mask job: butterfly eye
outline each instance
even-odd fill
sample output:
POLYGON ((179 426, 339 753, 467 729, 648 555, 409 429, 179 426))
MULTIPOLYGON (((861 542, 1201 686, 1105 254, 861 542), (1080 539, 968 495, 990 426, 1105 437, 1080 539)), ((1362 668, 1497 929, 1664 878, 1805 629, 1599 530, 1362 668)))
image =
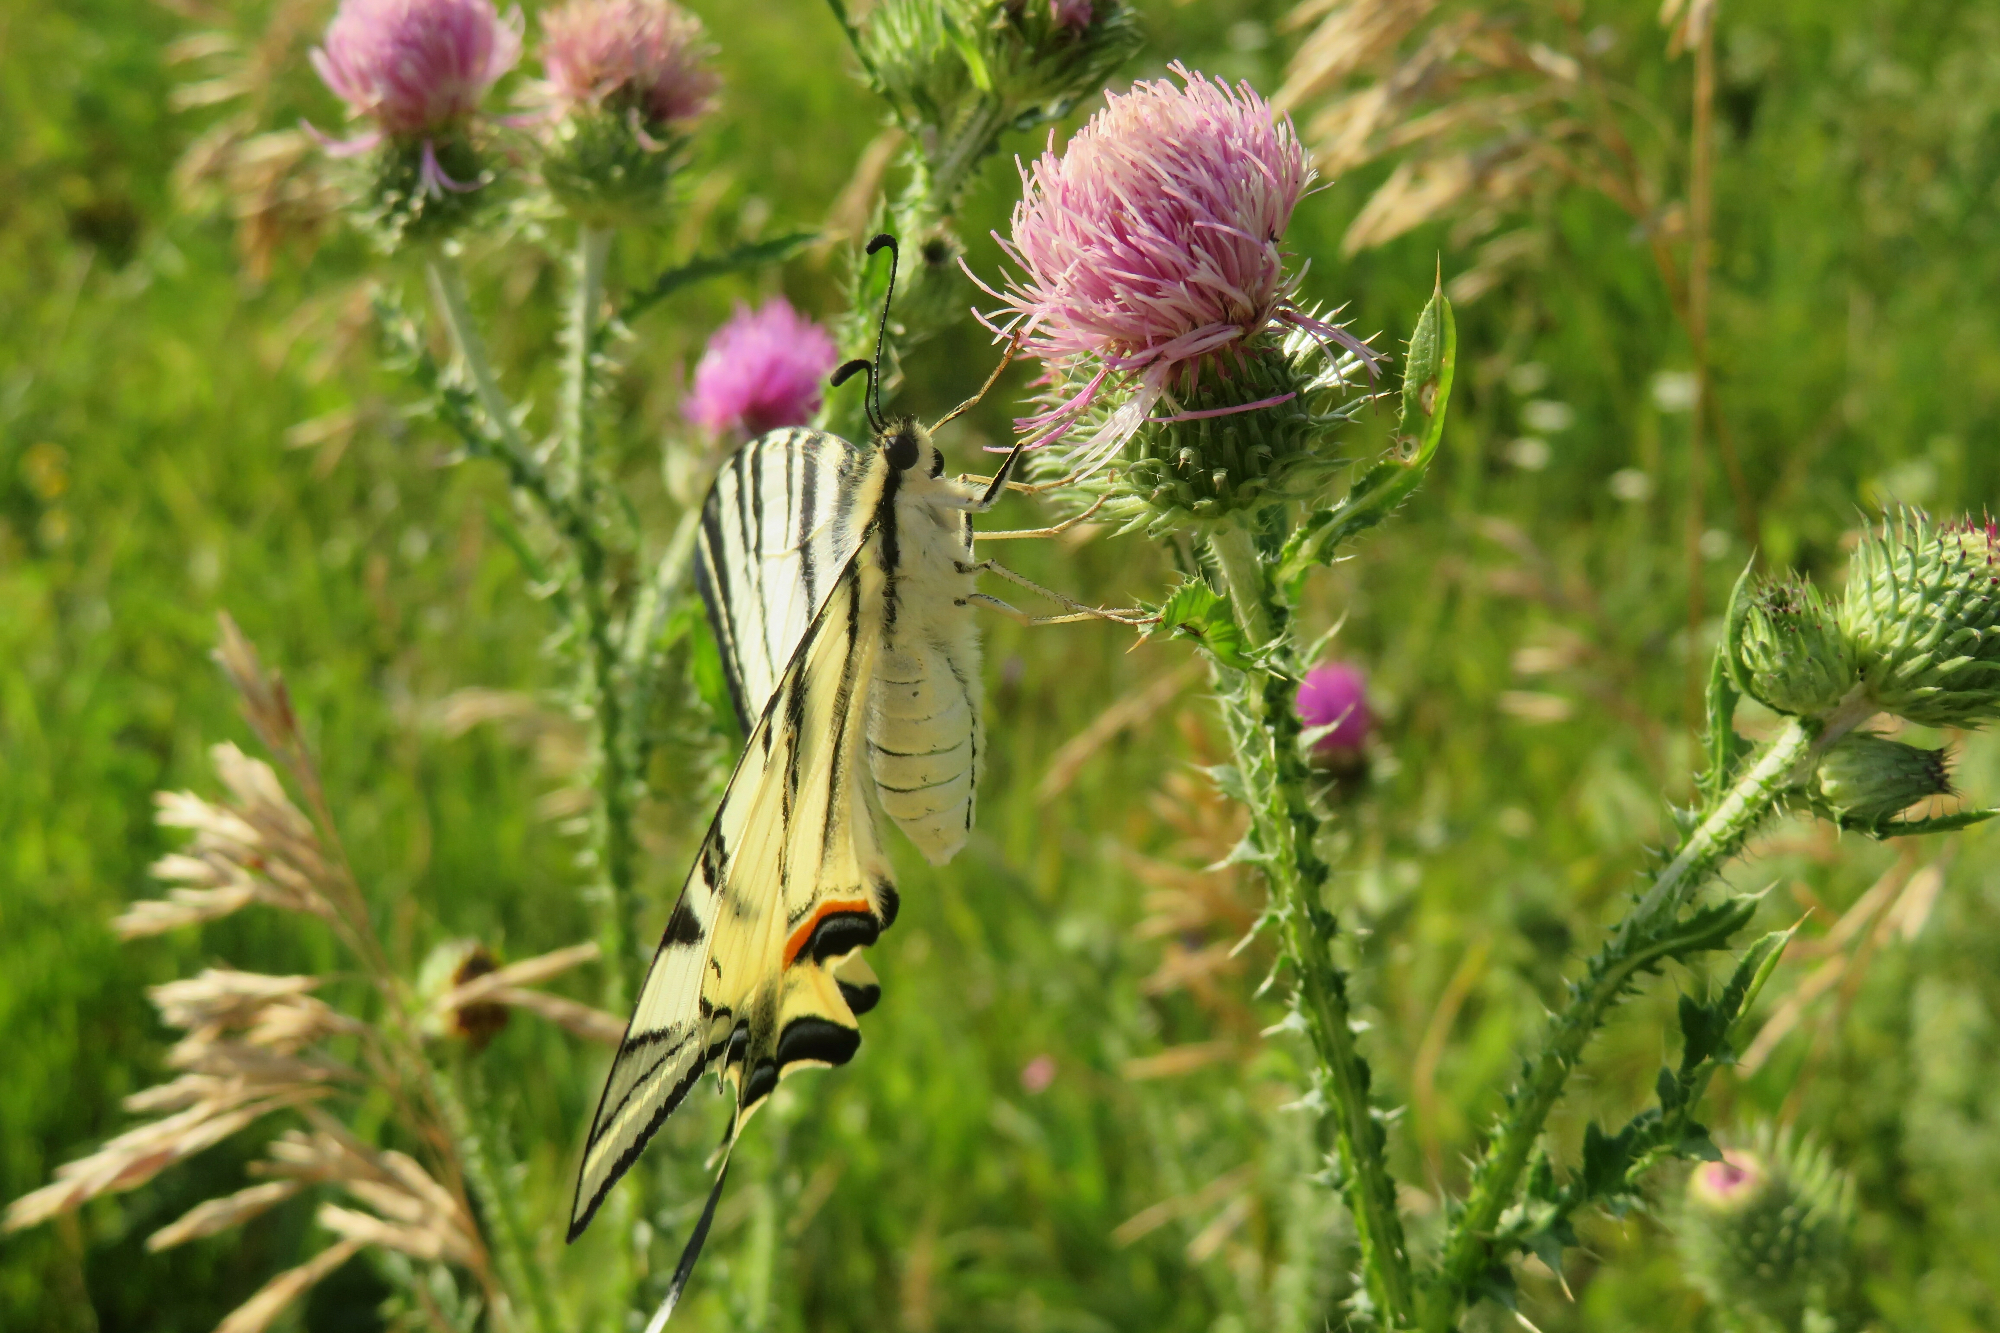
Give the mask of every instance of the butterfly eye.
POLYGON ((916 464, 919 454, 919 445, 914 432, 906 427, 896 431, 885 440, 883 445, 889 464, 898 471, 907 470, 916 464))

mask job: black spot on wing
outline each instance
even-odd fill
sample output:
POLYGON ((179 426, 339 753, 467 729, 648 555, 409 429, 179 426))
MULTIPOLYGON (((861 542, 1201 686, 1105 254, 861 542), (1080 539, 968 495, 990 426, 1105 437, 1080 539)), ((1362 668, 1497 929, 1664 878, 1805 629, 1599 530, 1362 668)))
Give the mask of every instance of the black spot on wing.
POLYGON ((824 963, 827 959, 844 956, 856 948, 873 945, 879 937, 882 927, 873 914, 865 912, 838 912, 824 917, 814 928, 799 953, 799 958, 809 958, 815 963, 824 963))
POLYGON ((900 905, 900 896, 893 882, 884 877, 876 881, 874 887, 879 900, 882 918, 881 927, 886 930, 893 925, 899 913, 900 905))
MULTIPOLYGON (((786 1025, 779 1039, 777 1049, 777 1066, 783 1068, 799 1062, 818 1062, 834 1066, 843 1065, 853 1057, 860 1043, 859 1030, 821 1017, 808 1015, 796 1018, 786 1025)), ((774 1086, 778 1070, 772 1069, 772 1079, 774 1086)))
POLYGON ((880 985, 874 983, 862 984, 836 979, 839 990, 850 1009, 857 1017, 871 1011, 879 1002, 882 994, 880 985))
POLYGON ((661 941, 662 948, 678 946, 691 946, 701 943, 705 937, 705 932, 684 891, 682 896, 670 916, 661 941))
POLYGON ((765 1060, 760 1062, 750 1072, 744 1083, 741 1104, 745 1110, 761 1101, 775 1089, 780 1078, 779 1066, 775 1061, 765 1060))

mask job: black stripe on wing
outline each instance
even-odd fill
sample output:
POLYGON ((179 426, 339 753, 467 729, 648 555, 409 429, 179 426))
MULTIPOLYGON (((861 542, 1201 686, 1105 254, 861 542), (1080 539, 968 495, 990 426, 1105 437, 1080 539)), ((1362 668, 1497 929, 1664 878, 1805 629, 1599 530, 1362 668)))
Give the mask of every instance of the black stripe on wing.
POLYGON ((798 642, 870 526, 874 488, 888 469, 878 448, 859 446, 825 432, 793 429, 769 434, 745 446, 721 468, 704 502, 696 549, 696 583, 706 605, 741 725, 747 733, 795 651, 798 642))
POLYGON ((592 1122, 579 1173, 568 1234, 573 1241, 587 1226, 604 1199, 705 1070, 718 1066, 739 1091, 731 1135, 784 1074, 797 1067, 845 1063, 860 1043, 854 1000, 866 1008, 880 992, 863 965, 845 982, 832 973, 893 920, 897 904, 857 782, 865 720, 856 703, 870 673, 867 645, 879 637, 878 557, 856 552, 842 569, 752 733, 665 928, 592 1122), (800 799, 826 802, 828 823, 791 827, 800 799), (829 853, 836 814, 857 840, 829 853), (776 864, 769 883, 743 865, 776 864), (783 954, 764 952, 758 940, 782 939, 783 954), (759 861, 742 862, 746 846, 756 849, 759 861), (723 978, 723 961, 742 974, 723 978))

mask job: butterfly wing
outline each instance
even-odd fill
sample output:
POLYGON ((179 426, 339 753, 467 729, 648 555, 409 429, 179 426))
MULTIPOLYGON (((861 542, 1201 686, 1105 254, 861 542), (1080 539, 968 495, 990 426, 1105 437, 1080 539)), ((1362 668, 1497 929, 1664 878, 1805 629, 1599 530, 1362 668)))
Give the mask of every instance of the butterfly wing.
POLYGON ((608 1192, 706 1069, 717 1063, 738 1092, 730 1139, 783 1076, 798 1067, 842 1065, 859 1045, 856 1012, 872 1004, 875 992, 864 967, 836 979, 835 968, 892 922, 898 899, 865 797, 867 701, 881 638, 885 579, 879 537, 863 544, 837 572, 761 712, 652 961, 587 1139, 568 1234, 578 1236, 608 1192))
POLYGON ((721 653, 739 719, 746 733, 760 716, 803 635, 865 535, 887 469, 879 449, 861 447, 824 432, 798 428, 769 433, 739 450, 720 470, 703 507, 694 571, 721 653))

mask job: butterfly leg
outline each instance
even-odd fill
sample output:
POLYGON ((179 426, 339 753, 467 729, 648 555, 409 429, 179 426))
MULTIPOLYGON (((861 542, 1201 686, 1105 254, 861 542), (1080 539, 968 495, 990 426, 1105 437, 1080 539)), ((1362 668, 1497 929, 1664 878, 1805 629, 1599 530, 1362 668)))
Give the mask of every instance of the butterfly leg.
POLYGON ((1088 520, 1109 499, 1107 495, 1100 497, 1087 509, 1054 525, 1040 529, 1026 530, 987 531, 973 530, 974 540, 996 540, 1052 537, 1088 520))
MULTIPOLYGON (((1147 624, 1146 618, 1135 609, 1109 610, 1087 606, 1062 594, 1046 588, 991 560, 958 563, 959 573, 990 573, 1007 580, 1067 609, 1071 613, 1060 620, 1102 619, 1128 625, 1147 624)), ((1034 623, 1059 623, 1055 618, 1044 618, 1034 623)), ((985 598, 981 595, 984 602, 997 603, 997 599, 985 598)))
POLYGON ((1106 618, 1103 613, 1091 611, 1060 615, 1039 617, 1033 616, 999 599, 983 593, 975 593, 968 596, 967 601, 998 611, 1022 625, 1030 627, 1080 622, 1095 619, 1106 618))

